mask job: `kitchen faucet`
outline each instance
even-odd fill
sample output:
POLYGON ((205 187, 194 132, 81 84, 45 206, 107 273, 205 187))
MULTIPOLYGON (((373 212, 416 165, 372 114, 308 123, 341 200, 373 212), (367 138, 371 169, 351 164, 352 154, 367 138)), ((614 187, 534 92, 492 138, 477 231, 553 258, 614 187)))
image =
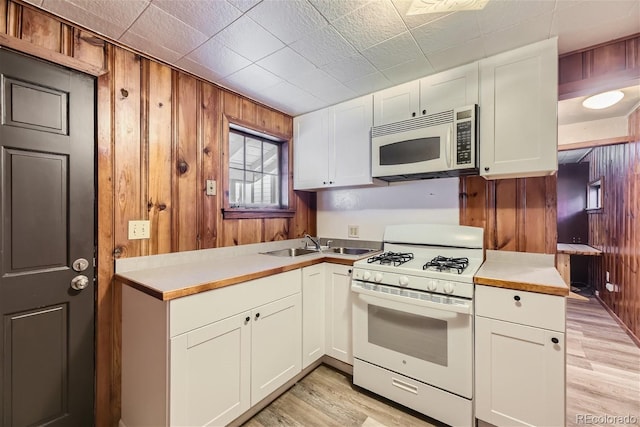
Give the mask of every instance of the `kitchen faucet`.
POLYGON ((318 251, 321 251, 321 246, 319 240, 320 239, 316 240, 313 237, 308 234, 305 234, 304 237, 307 238, 312 241, 318 251))

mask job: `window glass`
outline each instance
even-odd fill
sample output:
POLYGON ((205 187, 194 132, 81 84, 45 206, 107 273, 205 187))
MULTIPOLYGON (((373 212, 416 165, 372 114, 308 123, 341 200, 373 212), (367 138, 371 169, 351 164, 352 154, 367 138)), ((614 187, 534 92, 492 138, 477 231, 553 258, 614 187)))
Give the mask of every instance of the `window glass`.
POLYGON ((280 182, 281 144, 260 138, 234 130, 229 131, 229 206, 244 208, 259 207, 280 208, 281 203, 280 190, 280 182))

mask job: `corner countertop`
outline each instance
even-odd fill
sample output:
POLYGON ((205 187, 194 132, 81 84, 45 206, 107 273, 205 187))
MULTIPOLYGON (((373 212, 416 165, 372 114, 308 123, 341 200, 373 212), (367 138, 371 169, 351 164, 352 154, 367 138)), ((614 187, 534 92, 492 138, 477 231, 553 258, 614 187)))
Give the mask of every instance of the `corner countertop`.
MULTIPOLYGON (((181 257, 176 261, 170 258, 168 262, 159 262, 155 260, 174 255, 169 254, 143 258, 135 267, 130 267, 132 259, 127 260, 126 268, 117 269, 116 280, 160 300, 166 301, 259 278, 325 262, 347 265, 352 265, 355 261, 370 256, 372 252, 360 256, 322 253, 316 253, 292 257, 281 257, 259 253, 237 253, 216 249, 201 251, 194 251, 190 254, 177 254, 173 258, 181 257)), ((263 245, 261 252, 272 249, 264 249, 263 245)))
POLYGON ((486 250, 486 259, 476 274, 473 281, 477 284, 553 295, 564 296, 569 295, 569 288, 565 283, 554 265, 554 255, 504 251, 486 250))

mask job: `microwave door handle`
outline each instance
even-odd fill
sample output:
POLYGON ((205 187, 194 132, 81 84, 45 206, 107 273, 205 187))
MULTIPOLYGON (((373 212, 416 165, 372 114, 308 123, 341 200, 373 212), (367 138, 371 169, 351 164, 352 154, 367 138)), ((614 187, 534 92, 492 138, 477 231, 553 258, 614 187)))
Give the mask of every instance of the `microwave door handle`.
POLYGON ((446 163, 448 168, 451 168, 451 164, 452 150, 451 142, 453 130, 453 126, 451 126, 448 131, 446 135, 446 142, 445 153, 446 163))

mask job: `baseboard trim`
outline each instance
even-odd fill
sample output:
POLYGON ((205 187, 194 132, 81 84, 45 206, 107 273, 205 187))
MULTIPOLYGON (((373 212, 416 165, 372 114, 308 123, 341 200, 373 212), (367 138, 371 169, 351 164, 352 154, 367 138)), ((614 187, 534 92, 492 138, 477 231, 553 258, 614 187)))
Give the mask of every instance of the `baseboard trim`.
POLYGON ((598 295, 594 295, 596 299, 627 334, 636 345, 640 348, 640 338, 634 335, 634 334, 629 328, 605 302, 598 295))

